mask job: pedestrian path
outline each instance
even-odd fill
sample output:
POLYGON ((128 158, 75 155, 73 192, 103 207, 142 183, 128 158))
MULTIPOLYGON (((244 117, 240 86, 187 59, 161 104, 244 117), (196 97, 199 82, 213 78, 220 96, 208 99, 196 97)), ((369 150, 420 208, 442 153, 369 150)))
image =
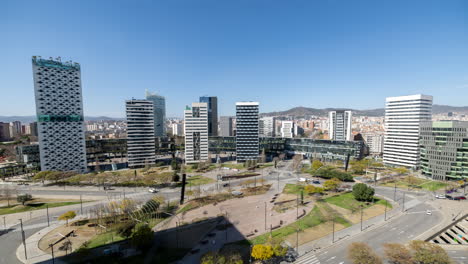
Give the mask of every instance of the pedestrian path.
POLYGON ((298 258, 294 263, 297 264, 320 264, 320 262, 315 255, 316 254, 307 254, 298 258))

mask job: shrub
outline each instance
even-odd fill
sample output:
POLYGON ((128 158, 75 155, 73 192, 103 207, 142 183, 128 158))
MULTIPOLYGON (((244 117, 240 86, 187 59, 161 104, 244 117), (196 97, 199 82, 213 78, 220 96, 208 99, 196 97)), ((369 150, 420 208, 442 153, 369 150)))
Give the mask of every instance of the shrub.
POLYGON ((373 196, 374 196, 375 190, 371 187, 363 183, 358 183, 353 186, 353 190, 352 193, 356 200, 361 201, 368 201, 372 200, 373 196))
POLYGON ((32 200, 32 195, 30 194, 21 194, 23 195, 18 195, 17 197, 17 201, 19 202, 23 205, 25 205, 26 202, 32 200))
POLYGON ((149 247, 150 246, 153 239, 153 232, 151 228, 146 224, 139 224, 135 226, 134 231, 132 235, 132 244, 136 247, 141 249, 145 249, 149 247))

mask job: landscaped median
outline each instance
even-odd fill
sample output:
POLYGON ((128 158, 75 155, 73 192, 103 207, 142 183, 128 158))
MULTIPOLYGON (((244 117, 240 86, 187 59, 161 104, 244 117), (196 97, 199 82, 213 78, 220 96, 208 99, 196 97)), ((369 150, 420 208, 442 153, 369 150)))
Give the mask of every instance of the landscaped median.
MULTIPOLYGON (((49 208, 66 206, 71 205, 80 204, 80 201, 68 201, 62 202, 57 200, 53 200, 35 199, 27 203, 24 204, 26 205, 18 204, 12 204, 14 205, 0 207, 0 215, 10 214, 17 213, 25 212, 49 208)), ((84 202, 82 203, 87 202, 89 201, 83 201, 84 202)))
POLYGON ((380 186, 391 187, 395 187, 405 189, 423 189, 429 191, 436 191, 448 187, 455 184, 449 184, 445 182, 436 181, 425 179, 418 178, 413 176, 406 176, 395 179, 391 179, 384 182, 380 184, 380 186))

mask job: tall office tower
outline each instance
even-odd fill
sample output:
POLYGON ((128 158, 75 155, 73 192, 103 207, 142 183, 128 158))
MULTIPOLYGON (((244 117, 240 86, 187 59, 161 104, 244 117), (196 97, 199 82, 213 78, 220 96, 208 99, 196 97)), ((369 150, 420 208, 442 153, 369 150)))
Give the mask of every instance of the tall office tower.
POLYGON ((275 137, 275 126, 276 118, 274 117, 263 117, 259 119, 259 135, 262 137, 275 137))
POLYGON ((61 62, 60 58, 47 60, 33 55, 32 62, 34 81, 38 134, 40 154, 41 170, 46 171, 68 171, 85 172, 87 168, 83 112, 81 81, 81 72, 79 63, 65 62, 61 62))
POLYGON ((153 102, 149 100, 137 100, 134 99, 126 101, 127 136, 127 145, 128 167, 132 168, 143 167, 149 164, 154 164, 156 159, 155 148, 154 114, 153 102))
POLYGON ((386 98, 385 118, 385 132, 384 143, 383 160, 386 165, 401 166, 416 168, 419 166, 420 157, 419 148, 419 129, 421 121, 430 121, 432 117, 432 96, 424 95, 414 95, 395 97, 390 97, 386 98))
POLYGON ((340 110, 336 111, 329 111, 329 134, 330 140, 341 141, 352 141, 352 111, 347 111, 340 110))
POLYGON ((21 133, 24 135, 31 135, 31 128, 29 124, 25 125, 22 125, 21 129, 21 133))
POLYGON ((19 121, 13 121, 15 122, 10 122, 10 133, 12 136, 13 137, 18 136, 22 134, 21 122, 19 121))
POLYGON ((468 166, 466 162, 468 155, 468 122, 464 121, 439 121, 433 122, 429 121, 421 122, 420 131, 420 148, 421 168, 422 174, 430 177, 435 180, 468 180, 468 166))
POLYGON ((293 138, 294 136, 295 129, 295 125, 293 121, 282 121, 281 124, 281 137, 284 138, 293 138))
POLYGON ((10 132, 10 125, 11 124, 7 123, 0 122, 0 142, 5 141, 9 141, 11 139, 10 132))
POLYGON ((244 162, 248 160, 257 160, 259 155, 259 121, 258 117, 259 113, 259 102, 236 102, 236 148, 237 162, 244 162))
POLYGON ((208 107, 208 135, 211 136, 217 136, 218 134, 218 122, 217 101, 217 97, 213 96, 204 96, 200 98, 199 102, 203 103, 207 103, 208 107))
POLYGON ((185 122, 185 163, 194 163, 203 162, 208 160, 208 103, 192 103, 192 107, 187 106, 184 112, 185 122))
POLYGON ((381 155, 383 151, 384 141, 384 135, 380 134, 365 134, 364 137, 365 142, 368 147, 370 154, 375 155, 381 155))
POLYGON ((146 100, 148 100, 153 102, 154 120, 154 131, 155 137, 165 137, 166 135, 166 110, 165 97, 146 91, 146 100))
POLYGON ((31 132, 31 136, 37 137, 38 135, 38 131, 37 122, 32 122, 31 124, 30 122, 31 132))
POLYGON ((184 136, 184 124, 179 123, 175 123, 173 124, 172 125, 172 135, 177 136, 184 136))
POLYGON ((220 118, 219 127, 220 127, 219 131, 219 135, 223 137, 226 137, 233 136, 233 118, 228 116, 221 116, 220 118))

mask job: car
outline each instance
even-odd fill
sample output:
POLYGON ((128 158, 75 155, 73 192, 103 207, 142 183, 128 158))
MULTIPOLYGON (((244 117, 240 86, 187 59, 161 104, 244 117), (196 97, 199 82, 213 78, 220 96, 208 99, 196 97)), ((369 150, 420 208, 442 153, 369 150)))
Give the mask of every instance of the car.
POLYGON ((429 210, 427 210, 426 213, 427 215, 431 215, 433 213, 429 210))
POLYGON ((223 187, 229 187, 229 183, 225 183, 224 182, 223 187))
POLYGON ((287 254, 284 256, 284 260, 289 263, 291 263, 295 262, 296 258, 291 254, 287 254))
POLYGON ((466 200, 466 197, 462 196, 456 196, 458 197, 454 197, 453 200, 466 200))
POLYGON ((440 199, 444 199, 447 197, 444 195, 436 195, 435 198, 440 199))
POLYGON ((151 193, 156 193, 159 191, 157 189, 153 188, 149 188, 148 192, 149 191, 151 193))
POLYGON ((454 200, 454 198, 452 196, 448 195, 445 196, 445 197, 450 200, 454 200))
POLYGON ((320 184, 320 181, 316 180, 312 181, 313 184, 320 184))

